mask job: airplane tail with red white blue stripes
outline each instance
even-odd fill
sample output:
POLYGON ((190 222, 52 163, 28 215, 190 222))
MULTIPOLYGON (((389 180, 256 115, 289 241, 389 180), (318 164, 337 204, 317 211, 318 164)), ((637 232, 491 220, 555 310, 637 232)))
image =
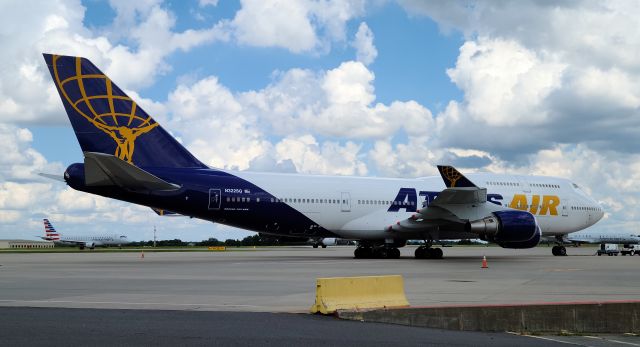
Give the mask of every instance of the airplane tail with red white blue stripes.
POLYGON ((44 222, 45 236, 43 239, 49 241, 56 241, 60 240, 60 235, 55 229, 48 219, 43 219, 44 222))

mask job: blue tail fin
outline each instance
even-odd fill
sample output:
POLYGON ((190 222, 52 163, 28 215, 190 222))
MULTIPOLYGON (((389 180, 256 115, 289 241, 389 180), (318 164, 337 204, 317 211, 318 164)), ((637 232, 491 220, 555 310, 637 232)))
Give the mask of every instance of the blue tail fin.
POLYGON ((113 155, 139 167, 206 167, 180 144, 93 64, 86 58, 43 54, 83 152, 95 152, 113 155))
POLYGON ((478 187, 469 180, 456 169, 452 166, 445 166, 437 165, 438 169, 445 184, 449 188, 467 188, 478 187))

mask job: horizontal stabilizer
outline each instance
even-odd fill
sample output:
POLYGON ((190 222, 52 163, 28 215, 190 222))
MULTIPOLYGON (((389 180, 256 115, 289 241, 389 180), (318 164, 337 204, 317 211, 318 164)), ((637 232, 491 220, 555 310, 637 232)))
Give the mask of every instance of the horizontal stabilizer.
POLYGON ((469 180, 456 169, 452 166, 442 166, 438 165, 438 169, 444 181, 447 188, 467 188, 478 187, 469 180))
POLYGON ((65 182, 63 175, 52 174, 42 173, 38 173, 38 175, 49 179, 56 180, 61 182, 65 182))
POLYGON ((181 187, 165 181, 139 168, 112 155, 92 152, 85 152, 85 184, 88 186, 118 186, 125 189, 135 191, 165 191, 176 190, 181 187))

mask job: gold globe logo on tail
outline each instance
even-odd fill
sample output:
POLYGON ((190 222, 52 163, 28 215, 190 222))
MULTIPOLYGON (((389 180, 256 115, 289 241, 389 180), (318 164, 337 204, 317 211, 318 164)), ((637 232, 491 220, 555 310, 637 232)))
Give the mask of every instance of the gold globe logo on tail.
POLYGON ((450 187, 455 187, 456 183, 462 176, 456 169, 450 166, 442 168, 442 174, 450 183, 450 187))
POLYGON ((53 56, 52 62, 54 73, 55 81, 61 93, 69 104, 81 115, 94 126, 111 137, 116 142, 115 156, 132 164, 136 138, 150 131, 159 125, 150 116, 137 114, 138 109, 136 103, 130 98, 124 95, 113 95, 112 84, 111 80, 104 74, 82 74, 82 57, 75 57, 75 74, 62 80, 59 75, 57 63, 59 56, 53 56), (104 84, 105 94, 89 95, 85 87, 86 82, 95 83, 95 79, 104 84), (92 102, 107 102, 109 111, 102 113, 97 113, 92 102), (69 90, 75 83, 80 95, 74 100, 70 95, 69 90), (85 106, 86 110, 82 111, 81 106, 85 106))

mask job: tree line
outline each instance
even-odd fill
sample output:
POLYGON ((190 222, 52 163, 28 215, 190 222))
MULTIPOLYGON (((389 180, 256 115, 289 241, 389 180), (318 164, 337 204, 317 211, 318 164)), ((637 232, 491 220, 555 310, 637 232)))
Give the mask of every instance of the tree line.
MULTIPOLYGON (((167 240, 156 240, 156 246, 159 247, 195 246, 225 246, 229 247, 252 246, 270 246, 293 245, 302 245, 307 244, 308 238, 303 238, 277 237, 260 234, 255 234, 257 235, 247 236, 241 240, 235 239, 229 239, 222 241, 215 238, 211 238, 197 242, 189 241, 183 241, 179 239, 167 240)), ((153 239, 148 241, 131 242, 128 246, 137 247, 152 247, 154 243, 153 239)))

